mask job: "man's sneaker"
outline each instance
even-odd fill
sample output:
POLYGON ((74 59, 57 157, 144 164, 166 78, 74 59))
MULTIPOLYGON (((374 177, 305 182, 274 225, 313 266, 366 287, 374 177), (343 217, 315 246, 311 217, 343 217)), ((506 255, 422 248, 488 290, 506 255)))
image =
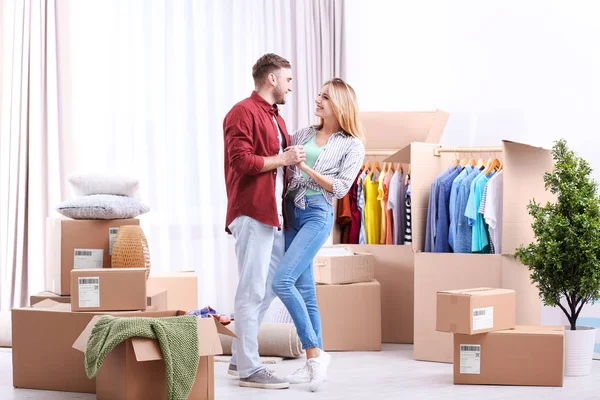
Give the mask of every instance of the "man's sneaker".
POLYGON ((317 390, 322 383, 326 378, 327 374, 327 370, 331 360, 331 356, 327 353, 320 349, 320 353, 319 357, 309 359, 307 362, 310 374, 310 378, 309 389, 313 392, 317 390))
POLYGON ((307 361, 302 367, 297 370, 291 375, 290 375, 284 378, 291 383, 289 384, 295 384, 306 383, 310 382, 310 375, 308 363, 307 361))
POLYGON ((289 382, 279 378, 274 375, 270 372, 263 368, 247 378, 240 378, 239 386, 244 387, 258 388, 267 389, 284 389, 289 388, 289 382))
MULTIPOLYGON (((239 377, 239 373, 237 369, 237 366, 233 364, 229 364, 228 373, 228 374, 232 376, 239 377)), ((276 373, 275 372, 275 371, 269 368, 264 368, 272 374, 276 373)))

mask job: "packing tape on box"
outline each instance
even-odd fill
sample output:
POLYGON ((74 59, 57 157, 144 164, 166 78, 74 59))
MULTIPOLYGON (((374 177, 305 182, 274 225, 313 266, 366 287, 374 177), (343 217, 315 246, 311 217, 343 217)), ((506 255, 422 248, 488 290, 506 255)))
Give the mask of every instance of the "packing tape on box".
MULTIPOLYGON (((293 323, 263 323, 260 328, 258 336, 259 355, 265 357, 269 356, 274 357, 295 358, 303 354, 302 346, 295 327, 293 323)), ((224 355, 231 355, 231 348, 233 340, 238 340, 225 335, 219 335, 224 355)), ((226 327, 235 333, 235 320, 226 327)))

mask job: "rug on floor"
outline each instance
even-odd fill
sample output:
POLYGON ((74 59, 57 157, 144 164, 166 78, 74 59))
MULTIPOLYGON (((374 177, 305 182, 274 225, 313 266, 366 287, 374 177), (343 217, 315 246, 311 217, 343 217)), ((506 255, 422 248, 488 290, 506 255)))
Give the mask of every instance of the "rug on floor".
MULTIPOLYGON (((260 357, 262 363, 265 364, 275 364, 281 362, 285 358, 279 357, 260 357)), ((222 356, 215 356, 214 358, 215 362, 220 362, 229 363, 231 358, 232 357, 228 355, 222 356)))

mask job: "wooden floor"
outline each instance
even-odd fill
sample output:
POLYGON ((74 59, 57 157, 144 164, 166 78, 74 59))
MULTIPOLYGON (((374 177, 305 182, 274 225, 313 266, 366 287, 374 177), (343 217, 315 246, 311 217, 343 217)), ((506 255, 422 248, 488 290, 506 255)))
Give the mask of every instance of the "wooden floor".
MULTIPOLYGON (((366 399, 370 400, 393 399, 457 399, 461 400, 522 399, 529 397, 546 400, 553 399, 600 399, 600 361, 594 361, 592 375, 581 378, 570 378, 566 377, 563 388, 531 387, 471 386, 452 385, 452 365, 412 361, 412 345, 384 345, 384 351, 363 353, 352 352, 342 353, 332 353, 332 362, 329 372, 329 379, 318 393, 309 394, 307 385, 294 385, 289 390, 266 390, 242 388, 237 385, 237 380, 226 375, 227 363, 215 363, 215 381, 216 399, 231 400, 248 396, 252 399, 302 400, 307 399, 366 399)), ((95 395, 16 389, 12 387, 11 352, 3 348, 0 352, 0 399, 5 400, 19 399, 62 400, 80 399, 93 400, 95 395)), ((301 359, 280 362, 272 366, 279 374, 284 375, 292 372, 303 364, 301 359)))

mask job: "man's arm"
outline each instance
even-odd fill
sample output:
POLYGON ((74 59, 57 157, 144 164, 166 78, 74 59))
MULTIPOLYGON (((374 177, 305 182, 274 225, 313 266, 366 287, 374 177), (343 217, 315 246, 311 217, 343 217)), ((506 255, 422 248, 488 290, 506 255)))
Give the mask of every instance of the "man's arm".
POLYGON ((304 148, 300 145, 295 145, 297 146, 292 146, 285 149, 284 153, 269 157, 263 157, 264 161, 264 164, 261 172, 265 172, 270 171, 283 166, 295 165, 306 160, 304 148))

